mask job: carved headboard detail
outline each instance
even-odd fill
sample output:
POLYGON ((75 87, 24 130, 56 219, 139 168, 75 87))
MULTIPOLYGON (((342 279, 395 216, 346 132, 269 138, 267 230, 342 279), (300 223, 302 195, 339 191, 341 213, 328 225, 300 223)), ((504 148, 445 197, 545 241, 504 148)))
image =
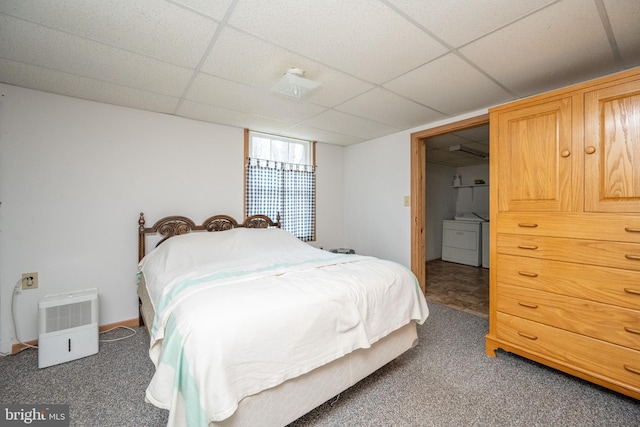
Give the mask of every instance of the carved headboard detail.
POLYGON ((182 216, 168 216, 160 219, 151 227, 145 227, 145 220, 144 215, 141 211, 138 222, 139 225, 138 230, 138 261, 142 260, 146 253, 146 245, 145 241, 146 234, 153 234, 157 233, 164 236, 156 245, 156 247, 173 236, 185 234, 195 231, 202 231, 213 232, 229 230, 237 227, 256 228, 280 227, 280 216, 279 213, 275 222, 265 215, 254 215, 246 218, 243 223, 238 223, 233 217, 226 215, 217 215, 207 218, 201 225, 197 225, 194 221, 189 218, 182 216))

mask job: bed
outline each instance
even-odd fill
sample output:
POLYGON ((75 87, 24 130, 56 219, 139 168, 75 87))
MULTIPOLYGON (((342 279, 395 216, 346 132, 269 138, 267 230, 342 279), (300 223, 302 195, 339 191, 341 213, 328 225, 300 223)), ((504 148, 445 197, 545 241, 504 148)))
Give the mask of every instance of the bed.
POLYGON ((417 344, 416 324, 422 324, 428 316, 428 307, 414 274, 400 264, 367 256, 338 254, 318 249, 300 241, 279 227, 279 219, 275 221, 264 215, 256 215, 239 222, 227 215, 216 215, 199 224, 184 216, 164 217, 148 228, 143 213, 139 216, 138 275, 138 293, 140 304, 140 318, 150 333, 150 356, 157 369, 146 391, 146 400, 158 407, 169 410, 168 426, 280 426, 288 424, 348 388, 417 344), (152 250, 147 252, 147 240, 152 234, 159 240, 152 250))

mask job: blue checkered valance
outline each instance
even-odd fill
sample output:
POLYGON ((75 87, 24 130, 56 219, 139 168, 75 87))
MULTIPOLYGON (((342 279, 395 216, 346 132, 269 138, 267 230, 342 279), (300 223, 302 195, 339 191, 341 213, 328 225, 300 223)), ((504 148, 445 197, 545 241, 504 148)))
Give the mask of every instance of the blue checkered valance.
POLYGON ((280 214, 282 228, 290 232, 303 241, 315 241, 315 166, 294 164, 258 159, 249 159, 246 170, 246 215, 264 214, 274 219, 280 214))

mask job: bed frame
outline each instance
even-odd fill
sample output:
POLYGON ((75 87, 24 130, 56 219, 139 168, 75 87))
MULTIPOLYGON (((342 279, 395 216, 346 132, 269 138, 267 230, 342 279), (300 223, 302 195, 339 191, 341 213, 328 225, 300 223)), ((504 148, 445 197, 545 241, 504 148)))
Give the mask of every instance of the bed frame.
POLYGON ((146 253, 146 235, 158 233, 165 237, 156 244, 156 247, 173 236, 185 234, 195 231, 202 231, 213 232, 229 230, 235 228, 241 227, 250 228, 261 228, 276 227, 280 228, 280 215, 278 214, 275 222, 265 215, 255 215, 247 217, 242 223, 238 223, 233 217, 226 215, 217 215, 207 218, 201 225, 197 225, 194 221, 189 218, 182 216, 168 216, 160 219, 151 227, 145 227, 145 222, 144 213, 141 211, 138 222, 138 262, 142 260, 146 253))
MULTIPOLYGON (((145 227, 146 220, 142 211, 138 220, 138 262, 140 262, 146 253, 146 236, 149 234, 159 234, 164 237, 154 246, 156 247, 171 237, 197 231, 215 232, 228 230, 241 227, 248 228, 256 228, 281 227, 279 212, 275 222, 269 217, 265 215, 255 215, 247 217, 241 224, 229 215, 214 215, 204 220, 201 225, 197 225, 193 220, 187 217, 177 215, 164 217, 155 222, 153 226, 149 227, 145 227)), ((144 313, 145 309, 143 302, 144 298, 139 295, 139 325, 148 327, 151 325, 146 325, 144 313)))
MULTIPOLYGON (((240 403, 236 413, 223 421, 210 423, 208 427, 232 427, 262 425, 285 426, 325 402, 344 391, 416 345, 418 341, 416 324, 412 321, 373 344, 370 349, 359 349, 299 377, 293 378, 277 386, 244 398, 240 403)), ((275 222, 265 215, 257 215, 246 218, 241 224, 228 215, 216 215, 205 220, 201 225, 197 225, 189 218, 182 216, 168 216, 157 221, 152 227, 146 229, 144 215, 140 212, 139 225, 139 261, 145 256, 145 238, 147 234, 158 233, 165 236, 156 246, 171 237, 193 231, 222 231, 238 227, 257 228, 280 227, 280 215, 275 222)), ((180 399, 173 409, 168 425, 176 427, 185 426, 186 414, 185 404, 180 399)), ((143 326, 143 300, 147 309, 152 308, 145 285, 139 284, 138 289, 140 304, 140 321, 143 326)))

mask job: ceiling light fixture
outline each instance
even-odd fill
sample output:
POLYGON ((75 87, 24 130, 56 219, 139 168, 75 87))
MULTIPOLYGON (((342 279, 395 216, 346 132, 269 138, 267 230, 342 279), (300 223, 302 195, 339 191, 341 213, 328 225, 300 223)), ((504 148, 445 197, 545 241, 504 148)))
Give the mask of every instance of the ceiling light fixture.
POLYGON ((306 96, 310 92, 322 84, 321 83, 310 80, 303 77, 305 73, 304 71, 298 68, 290 68, 284 75, 271 89, 271 91, 295 98, 300 99, 306 96))
POLYGON ((449 151, 459 151, 485 158, 485 159, 489 158, 489 153, 469 147, 462 145, 454 145, 449 147, 449 151))

